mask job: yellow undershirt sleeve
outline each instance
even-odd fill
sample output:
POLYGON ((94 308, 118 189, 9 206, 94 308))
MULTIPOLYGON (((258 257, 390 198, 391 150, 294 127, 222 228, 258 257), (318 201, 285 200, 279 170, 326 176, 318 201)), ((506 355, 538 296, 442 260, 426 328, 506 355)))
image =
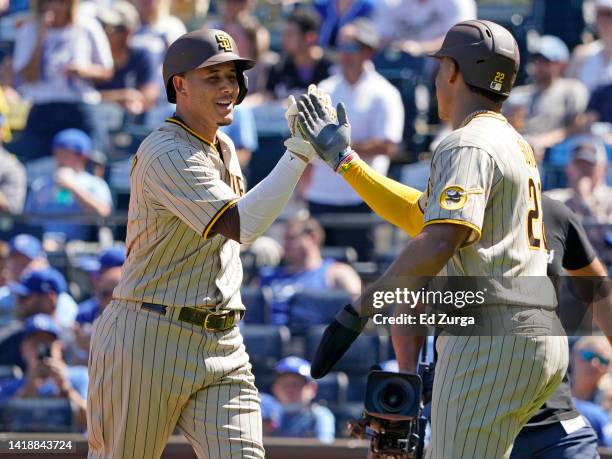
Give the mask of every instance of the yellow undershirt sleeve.
POLYGON ((343 177, 373 211, 382 218, 392 224, 402 229, 412 237, 416 236, 423 229, 423 219, 424 215, 418 204, 419 197, 423 195, 421 191, 404 185, 378 173, 362 160, 351 161, 350 166, 345 168, 343 177))

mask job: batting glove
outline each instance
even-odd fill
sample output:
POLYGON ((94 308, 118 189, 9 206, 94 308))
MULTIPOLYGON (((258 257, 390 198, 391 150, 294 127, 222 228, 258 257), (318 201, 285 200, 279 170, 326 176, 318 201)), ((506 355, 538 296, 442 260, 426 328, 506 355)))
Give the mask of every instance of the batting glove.
MULTIPOLYGON (((293 96, 289 96, 288 101, 288 107, 285 116, 291 135, 291 137, 284 142, 285 147, 290 151, 300 154, 311 160, 317 156, 316 152, 310 143, 304 139, 298 125, 298 116, 299 112, 297 103, 293 96)), ((330 96, 318 88, 312 83, 308 88, 308 94, 317 98, 321 103, 322 109, 328 114, 331 119, 337 119, 335 110, 332 106, 330 96)))
POLYGON ((318 346, 311 364, 311 376, 316 379, 322 378, 331 370, 361 333, 367 323, 368 319, 360 317, 351 304, 347 305, 337 313, 334 320, 326 329, 318 346))
POLYGON ((313 146, 319 156, 336 172, 342 172, 343 166, 358 157, 350 147, 351 128, 346 113, 345 104, 339 103, 336 108, 337 117, 331 115, 325 106, 326 97, 321 97, 317 94, 311 93, 306 95, 302 95, 298 103, 298 125, 303 137, 313 146))

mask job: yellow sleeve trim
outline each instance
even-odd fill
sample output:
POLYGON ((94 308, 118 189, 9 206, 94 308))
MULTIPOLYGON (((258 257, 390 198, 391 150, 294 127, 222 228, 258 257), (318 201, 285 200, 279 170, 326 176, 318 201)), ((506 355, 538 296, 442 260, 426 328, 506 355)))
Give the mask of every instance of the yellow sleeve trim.
POLYGON ((214 144, 210 141, 202 136, 192 129, 182 121, 172 117, 165 119, 165 121, 175 124, 179 126, 192 135, 212 148, 219 154, 219 152, 214 144))
POLYGON ((206 226, 203 232, 202 236, 204 239, 208 239, 208 235, 210 231, 214 225, 225 212, 233 205, 239 200, 237 198, 226 203, 214 216, 206 226))
POLYGON ((477 242, 481 239, 481 229, 476 225, 470 222, 454 219, 447 219, 433 219, 428 221, 424 223, 424 227, 428 226, 432 224, 446 223, 458 225, 467 227, 473 230, 476 234, 476 238, 469 237, 467 241, 460 247, 463 248, 469 246, 477 242))
POLYGON ((374 170, 361 159, 350 162, 350 166, 342 176, 353 189, 376 214, 393 225, 400 228, 413 237, 419 233, 423 226, 423 213, 419 206, 418 202, 422 192, 416 189, 409 187, 380 174, 374 170))

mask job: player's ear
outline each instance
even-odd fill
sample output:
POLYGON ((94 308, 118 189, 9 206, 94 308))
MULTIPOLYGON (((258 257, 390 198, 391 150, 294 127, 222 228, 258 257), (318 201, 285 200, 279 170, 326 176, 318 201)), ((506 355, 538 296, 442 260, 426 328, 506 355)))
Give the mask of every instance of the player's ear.
POLYGON ((460 75, 460 70, 458 64, 452 59, 448 59, 449 72, 448 73, 449 83, 455 83, 459 77, 460 75))
POLYGON ((175 90, 176 93, 185 96, 187 95, 186 80, 185 75, 183 74, 177 74, 172 77, 172 82, 174 86, 175 90))

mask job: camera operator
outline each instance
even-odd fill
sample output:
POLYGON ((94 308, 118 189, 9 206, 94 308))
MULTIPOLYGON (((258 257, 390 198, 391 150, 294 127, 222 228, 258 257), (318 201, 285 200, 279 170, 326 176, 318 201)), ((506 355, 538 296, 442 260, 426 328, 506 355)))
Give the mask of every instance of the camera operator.
POLYGON ((62 398, 69 400, 76 411, 76 423, 79 428, 86 429, 86 398, 88 379, 87 368, 83 366, 79 367, 69 367, 63 359, 62 350, 63 343, 59 339, 60 329, 53 317, 47 314, 36 314, 26 321, 21 349, 22 357, 26 363, 25 378, 13 380, 4 383, 1 388, 3 397, 13 398, 45 398, 49 397, 62 398))

